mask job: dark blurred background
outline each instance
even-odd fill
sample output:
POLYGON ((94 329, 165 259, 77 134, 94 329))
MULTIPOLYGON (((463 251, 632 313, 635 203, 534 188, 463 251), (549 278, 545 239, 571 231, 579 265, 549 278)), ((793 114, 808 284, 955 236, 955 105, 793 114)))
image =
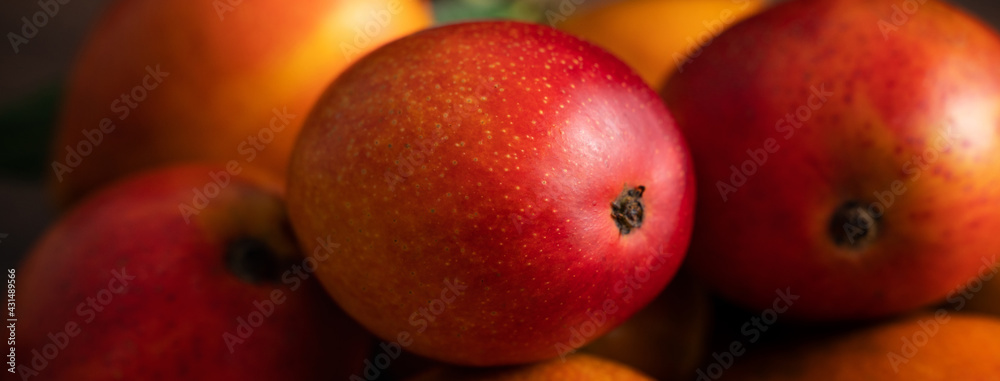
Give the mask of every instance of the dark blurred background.
MULTIPOLYGON (((109 0, 72 0, 60 6, 60 11, 26 44, 20 45, 18 54, 13 51, 6 33, 20 31, 23 16, 29 17, 39 10, 38 0, 6 0, 0 4, 0 30, 5 38, 0 47, 0 153, 0 264, 5 268, 14 267, 55 216, 44 182, 49 166, 48 152, 52 125, 55 119, 63 83, 79 46, 109 0)), ((497 0, 445 0, 434 2, 436 18, 440 21, 480 17, 504 17, 529 19, 541 8, 537 1, 551 1, 557 4, 559 0, 519 0, 515 3, 497 0)), ((952 0, 957 4, 991 24, 1000 30, 1000 0, 952 0)), ((614 0, 585 0, 584 6, 614 0)))

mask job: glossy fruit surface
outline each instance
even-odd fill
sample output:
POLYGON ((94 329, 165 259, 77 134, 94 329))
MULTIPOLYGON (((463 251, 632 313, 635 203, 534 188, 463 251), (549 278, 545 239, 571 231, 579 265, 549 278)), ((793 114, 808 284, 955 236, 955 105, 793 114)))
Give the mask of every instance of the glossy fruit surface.
POLYGON ((447 26, 414 34, 381 48, 354 65, 327 90, 305 126, 296 147, 289 175, 289 211, 294 228, 306 248, 313 247, 311 236, 331 234, 343 245, 342 251, 316 270, 328 291, 347 312, 383 339, 410 343, 407 349, 428 357, 461 364, 489 365, 523 363, 562 355, 608 331, 653 299, 672 277, 686 250, 693 205, 693 180, 685 145, 660 99, 628 67, 599 48, 546 26, 507 22, 483 22, 447 26))
POLYGON ((1000 58, 1000 38, 974 18, 942 2, 928 1, 911 14, 887 0, 803 0, 778 5, 724 32, 683 72, 671 79, 662 93, 691 145, 699 183, 698 215, 692 245, 691 267, 711 286, 738 303, 758 309, 770 309, 778 289, 802 296, 788 311, 789 316, 820 320, 869 318, 898 313, 944 300, 949 291, 971 279, 1000 245, 1000 170, 1000 74, 995 67, 1000 58))
POLYGON ((64 216, 44 236, 17 272, 17 373, 24 379, 87 380, 273 379, 320 380, 344 378, 361 367, 371 338, 330 301, 316 282, 288 230, 280 183, 246 172, 231 174, 221 167, 192 165, 139 174, 94 194, 64 216), (190 204, 195 187, 216 195, 196 213, 185 215, 181 206, 190 204))

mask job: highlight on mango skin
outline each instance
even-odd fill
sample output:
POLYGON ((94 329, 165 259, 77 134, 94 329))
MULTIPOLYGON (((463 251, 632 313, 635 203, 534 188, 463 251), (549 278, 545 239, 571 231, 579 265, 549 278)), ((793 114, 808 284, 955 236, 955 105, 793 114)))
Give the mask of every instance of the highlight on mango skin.
POLYGON ((1000 285, 999 281, 1000 129, 1000 5, 976 0, 308 0, 291 3, 268 0, 96 1, 42 0, 1 4, 10 55, 2 62, 0 178, 0 249, 7 283, 5 371, 19 380, 193 379, 394 380, 987 380, 1000 375, 1000 285))

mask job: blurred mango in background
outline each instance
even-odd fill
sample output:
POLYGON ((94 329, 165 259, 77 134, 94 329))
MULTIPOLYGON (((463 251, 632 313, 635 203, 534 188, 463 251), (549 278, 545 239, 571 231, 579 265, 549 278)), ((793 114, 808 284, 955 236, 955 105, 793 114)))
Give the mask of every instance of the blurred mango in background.
POLYGON ((623 0, 590 5, 582 1, 567 0, 560 2, 554 2, 544 14, 545 22, 559 29, 569 32, 592 42, 614 54, 634 68, 651 87, 659 89, 668 76, 676 70, 682 69, 690 57, 696 57, 700 52, 697 48, 708 44, 724 30, 740 20, 761 10, 766 5, 764 0, 623 0))
POLYGON ((283 176, 295 136, 315 100, 336 75, 361 56, 387 42, 431 25, 430 5, 418 0, 306 0, 289 7, 287 2, 271 0, 248 2, 196 0, 176 1, 137 0, 112 2, 83 46, 68 83, 56 135, 50 172, 57 203, 64 207, 90 191, 128 173, 172 163, 193 161, 212 162, 236 167, 253 166, 283 176))
POLYGON ((804 340, 794 340, 748 352, 747 357, 735 362, 732 367, 717 377, 708 374, 713 380, 728 381, 843 381, 866 380, 896 381, 927 380, 996 380, 1000 370, 1000 341, 996 340, 1000 333, 1000 320, 985 316, 949 312, 943 309, 932 313, 928 312, 910 315, 868 326, 862 326, 842 334, 804 340))

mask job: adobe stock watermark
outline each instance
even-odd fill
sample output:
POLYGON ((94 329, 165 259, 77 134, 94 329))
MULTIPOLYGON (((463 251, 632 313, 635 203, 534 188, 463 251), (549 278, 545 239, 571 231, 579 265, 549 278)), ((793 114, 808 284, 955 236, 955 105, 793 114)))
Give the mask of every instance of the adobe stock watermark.
POLYGON ((664 248, 662 244, 656 249, 650 248, 649 255, 641 266, 635 266, 631 273, 627 275, 625 279, 617 281, 612 287, 615 297, 605 299, 600 305, 600 309, 592 311, 588 309, 585 313, 588 319, 575 326, 568 327, 568 339, 564 342, 557 342, 553 347, 562 362, 566 362, 566 357, 595 338, 603 326, 608 323, 608 318, 618 313, 621 301, 626 305, 632 303, 635 290, 642 289, 643 285, 651 279, 653 274, 657 272, 671 255, 664 253, 664 248))
POLYGON ((744 345, 743 341, 738 339, 731 342, 727 350, 722 353, 712 352, 713 361, 703 369, 699 368, 696 372, 696 381, 709 381, 718 379, 734 364, 736 359, 745 354, 747 346, 756 343, 769 328, 777 322, 779 314, 785 313, 801 296, 793 294, 789 287, 784 290, 779 289, 775 290, 777 297, 773 300, 772 307, 761 312, 760 316, 755 316, 741 326, 740 332, 747 340, 748 344, 744 345))
MULTIPOLYGON (((892 351, 886 354, 887 360, 895 373, 899 373, 899 367, 908 363, 939 331, 941 326, 949 322, 951 318, 947 309, 943 307, 936 310, 932 318, 918 320, 918 325, 920 329, 909 335, 899 337, 901 343, 899 352, 892 351)), ((981 257, 982 266, 978 270, 977 275, 948 294, 946 301, 955 306, 951 309, 957 313, 963 309, 968 301, 974 298, 975 294, 982 290, 984 283, 993 279, 1000 270, 996 265, 996 254, 991 258, 981 257)))
MULTIPOLYGON (((233 159, 228 161, 225 166, 225 170, 209 171, 208 176, 211 179, 200 188, 192 188, 193 195, 191 203, 178 203, 178 209, 186 223, 190 225, 190 218, 199 214, 203 210, 209 206, 211 201, 221 193, 231 182, 232 178, 242 173, 243 167, 238 160, 233 159)), ((276 134, 288 127, 297 115, 289 113, 286 106, 281 109, 275 108, 271 109, 273 114, 267 126, 260 128, 256 135, 250 135, 237 145, 237 153, 242 156, 245 163, 252 163, 259 153, 263 151, 275 138, 276 134)))
MULTIPOLYGON (((240 316, 236 318, 236 326, 233 333, 227 331, 222 334, 222 338, 230 354, 234 353, 237 345, 241 345, 252 336, 256 329, 263 325, 266 319, 272 316, 278 306, 282 305, 287 300, 285 291, 279 288, 275 288, 269 293, 269 298, 252 302, 253 309, 244 317, 240 316)), ((330 242, 330 235, 324 239, 315 238, 319 245, 314 250, 312 256, 306 256, 301 262, 294 265, 283 273, 280 278, 283 285, 288 286, 288 292, 295 292, 306 282, 318 268, 320 263, 325 262, 340 244, 330 242)))
POLYGON ((7 33, 7 37, 15 54, 19 53, 20 49, 20 45, 28 44, 31 39, 37 36, 41 28, 45 27, 51 19, 55 17, 60 12, 61 6, 68 4, 71 0, 39 0, 37 3, 40 9, 30 17, 26 16, 21 17, 22 24, 20 34, 13 31, 7 33))
MULTIPOLYGON (((748 158, 741 163, 739 167, 730 164, 730 175, 729 182, 722 180, 717 180, 715 185, 723 201, 727 202, 730 194, 734 193, 748 181, 762 167, 768 162, 769 156, 779 151, 781 147, 777 139, 773 138, 767 138, 761 143, 760 148, 750 148, 746 150, 748 158)), ((777 120, 774 125, 775 132, 783 133, 782 137, 784 141, 790 140, 798 129, 803 127, 805 122, 812 118, 814 112, 822 108, 834 93, 826 90, 826 84, 810 87, 810 95, 805 103, 792 112, 787 113, 784 117, 777 120)))
MULTIPOLYGON (((702 54, 704 48, 708 46, 727 28, 736 21, 736 14, 731 8, 727 8, 720 11, 719 16, 711 21, 705 20, 701 20, 706 29, 694 39, 689 35, 686 39, 688 44, 686 51, 690 51, 690 53, 675 52, 672 58, 675 64, 676 69, 679 73, 684 71, 684 66, 702 54)), ((739 4, 738 12, 744 12, 751 4, 750 0, 730 0, 735 4, 739 4)))
POLYGON ((576 12, 579 6, 586 2, 588 0, 561 0, 556 8, 557 9, 547 9, 544 13, 547 23, 551 27, 555 28, 558 23, 563 22, 570 16, 576 12))
POLYGON ((891 7, 893 11, 888 20, 880 18, 876 25, 882 34, 885 41, 888 41, 890 33, 896 31, 908 21, 910 17, 918 12, 921 5, 923 5, 928 0, 904 0, 899 4, 895 4, 891 7))
MULTIPOLYGON (((873 227, 875 222, 884 215, 887 210, 893 206, 896 199, 906 193, 910 188, 901 180, 895 180, 885 189, 873 192, 874 201, 869 204, 865 210, 868 213, 857 213, 854 220, 845 221, 842 226, 848 240, 853 244, 856 237, 865 236, 867 231, 873 227)), ((931 146, 927 147, 920 155, 914 155, 902 165, 901 170, 903 174, 911 176, 906 180, 911 184, 919 179, 923 172, 939 159, 942 153, 952 147, 955 138, 953 128, 946 128, 941 130, 931 146)))
MULTIPOLYGON (((65 162, 54 161, 50 164, 58 181, 62 182, 65 174, 71 173, 82 164, 84 158, 88 157, 103 141, 105 134, 110 134, 117 128, 112 119, 105 117, 98 122, 98 127, 90 130, 85 128, 81 130, 83 138, 74 145, 66 145, 64 148, 66 152, 65 162)), ((110 111, 116 115, 119 121, 125 120, 133 110, 137 109, 153 90, 157 89, 164 80, 170 73, 161 70, 159 63, 155 67, 146 65, 146 74, 138 84, 129 91, 122 94, 110 103, 110 111)))
MULTIPOLYGON (((71 339, 79 335, 82 331, 82 325, 75 320, 70 320, 60 330, 46 334, 50 342, 39 348, 32 348, 31 357, 28 364, 19 364, 16 371, 23 381, 31 377, 38 376, 59 354, 63 350, 71 343, 71 339)), ((112 303, 116 295, 125 294, 131 281, 135 280, 135 276, 127 273, 125 268, 118 270, 111 270, 111 278, 106 287, 100 290, 77 305, 76 310, 78 316, 83 319, 83 325, 91 323, 108 305, 112 303)))
POLYGON ((221 22, 225 20, 225 14, 236 10, 236 6, 242 5, 243 0, 215 0, 212 2, 212 6, 221 22))
MULTIPOLYGON (((477 115, 482 118, 483 110, 480 104, 493 95, 492 90, 501 93, 505 90, 496 81, 494 76, 474 78, 478 82, 474 85, 465 79, 461 79, 458 88, 460 92, 471 91, 472 95, 464 95, 455 100, 446 98, 440 122, 435 123, 430 137, 418 136, 418 141, 404 144, 405 152, 400 152, 394 161, 395 171, 391 168, 385 171, 383 177, 390 191, 394 190, 397 185, 404 182, 426 163, 426 159, 430 157, 438 147, 450 139, 445 130, 455 133, 464 121, 473 122, 477 115)), ((454 142, 454 147, 463 147, 468 143, 464 141, 454 142)), ((402 111, 398 110, 394 111, 390 110, 390 114, 400 115, 402 111)), ((488 139, 492 139, 491 130, 485 130, 488 139)), ((478 121, 481 126, 487 124, 483 118, 478 121)), ((474 157, 471 161, 478 162, 479 157, 474 157)), ((392 143, 386 142, 388 148, 392 148, 392 143)), ((458 165, 459 161, 453 161, 451 165, 458 165)), ((373 145, 379 146, 380 142, 376 140, 373 145)), ((440 85, 435 85, 435 89, 440 90, 440 85)), ((482 145, 484 140, 480 140, 477 144, 482 145)), ((390 123, 396 123, 396 119, 392 119, 390 123)))
POLYGON ((352 60, 357 57, 372 44, 373 40, 383 32, 390 24, 394 16, 398 16, 402 11, 402 6, 398 0, 390 0, 386 5, 385 9, 373 10, 369 11, 369 20, 362 26, 354 26, 355 37, 352 42, 341 42, 339 46, 344 57, 348 60, 352 60))
MULTIPOLYGON (((444 279, 442 289, 438 298, 429 301, 427 307, 421 307, 410 315, 408 319, 409 324, 416 329, 416 334, 421 334, 446 310, 447 306, 453 303, 457 297, 463 295, 468 286, 457 279, 444 279)), ((401 331, 396 336, 396 340, 392 342, 381 342, 379 346, 381 350, 375 355, 374 362, 365 358, 361 376, 353 374, 349 376, 349 381, 370 381, 377 380, 380 376, 382 371, 386 370, 397 357, 402 353, 402 349, 407 347, 413 343, 413 337, 409 331, 401 331)))
MULTIPOLYGON (((16 279, 17 275, 16 270, 11 268, 7 270, 7 288, 6 293, 7 327, 9 334, 7 339, 8 351, 5 357, 7 358, 8 372, 12 374, 16 373, 16 360, 17 356, 16 352, 17 326, 16 304, 18 300, 16 293, 16 279)), ((0 234, 1 237, 6 235, 0 234)))
POLYGON ((947 295, 946 302, 954 305, 953 310, 957 312, 962 310, 966 305, 967 301, 972 300, 976 293, 981 291, 985 283, 993 279, 1000 270, 997 261, 997 255, 993 255, 989 260, 985 257, 981 257, 981 261, 982 265, 977 272, 977 276, 972 278, 964 285, 959 286, 947 295))

